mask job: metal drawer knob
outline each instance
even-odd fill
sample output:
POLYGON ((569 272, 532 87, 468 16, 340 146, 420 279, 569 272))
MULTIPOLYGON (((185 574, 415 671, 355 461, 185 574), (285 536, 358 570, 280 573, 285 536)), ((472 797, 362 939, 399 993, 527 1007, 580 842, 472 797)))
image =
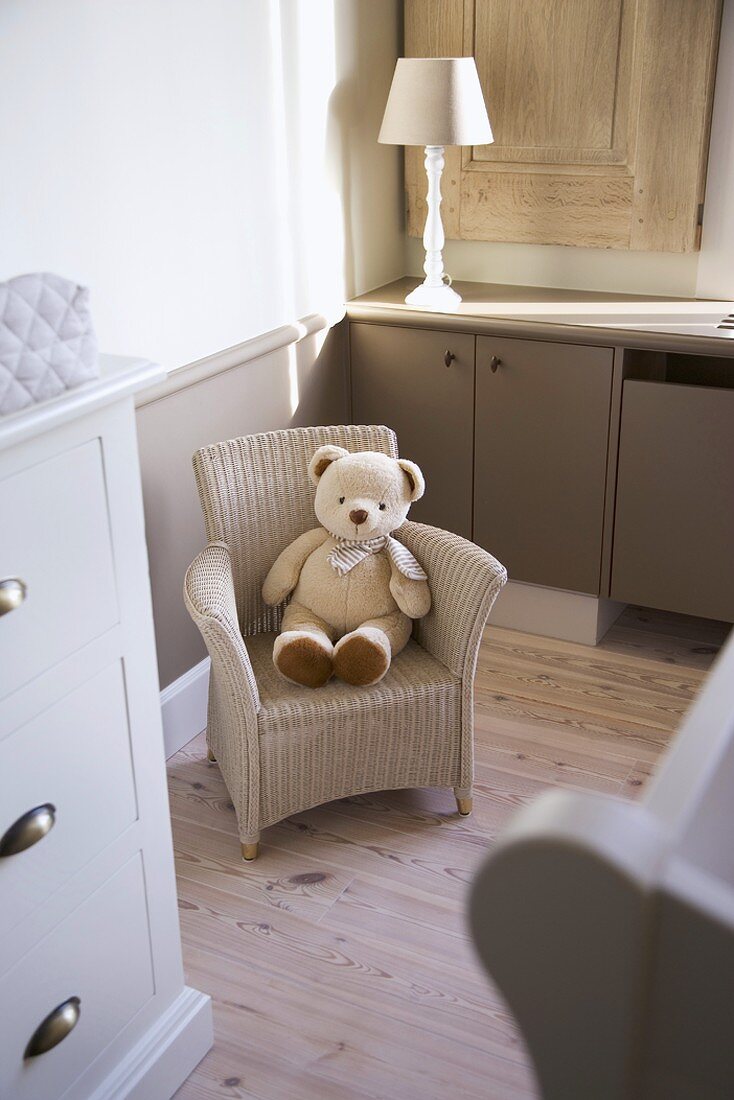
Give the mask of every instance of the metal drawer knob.
POLYGON ((0 839, 0 857, 8 857, 19 853, 33 846, 49 833, 55 823, 55 806, 49 802, 38 806, 26 812, 10 826, 0 839))
POLYGON ((27 587, 23 581, 17 577, 7 577, 0 580, 0 617, 16 609, 22 604, 25 599, 27 591, 27 587))
POLYGON ((502 365, 502 359, 496 356, 492 356, 490 363, 490 368, 493 373, 497 371, 498 367, 502 365))
POLYGON ((449 368, 451 364, 456 358, 455 354, 451 351, 447 349, 444 355, 444 362, 446 367, 449 368))
POLYGON ((74 1029, 79 1019, 81 1002, 79 996, 72 996, 62 1003, 49 1013, 36 1029, 28 1043, 23 1058, 32 1058, 51 1050, 64 1040, 74 1029))

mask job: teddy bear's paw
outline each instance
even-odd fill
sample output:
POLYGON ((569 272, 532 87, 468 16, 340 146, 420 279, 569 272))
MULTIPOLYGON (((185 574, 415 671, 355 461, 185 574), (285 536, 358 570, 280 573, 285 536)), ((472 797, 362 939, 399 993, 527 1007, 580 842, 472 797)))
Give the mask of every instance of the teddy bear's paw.
POLYGON ((333 668, 332 658, 333 648, 329 640, 306 631, 288 631, 278 636, 274 644, 273 660, 276 668, 288 680, 299 685, 315 688, 325 685, 332 676, 333 668))
POLYGON ((334 649, 334 673, 342 680, 355 686, 369 686, 378 682, 385 674, 390 666, 391 652, 389 640, 382 630, 372 627, 364 627, 342 637, 334 649))

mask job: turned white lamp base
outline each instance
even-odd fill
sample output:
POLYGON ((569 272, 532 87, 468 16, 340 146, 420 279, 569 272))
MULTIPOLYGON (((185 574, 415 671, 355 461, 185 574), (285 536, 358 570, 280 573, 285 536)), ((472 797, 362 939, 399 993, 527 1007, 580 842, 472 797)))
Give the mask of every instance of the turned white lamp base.
POLYGON ((425 282, 418 286, 406 296, 405 301, 408 304, 441 311, 451 311, 456 310, 462 301, 461 296, 448 285, 444 283, 437 286, 432 286, 425 282))
POLYGON ((459 294, 446 283, 447 276, 443 267, 442 251, 445 239, 440 213, 441 196, 440 181, 444 165, 444 146, 425 146, 425 166, 428 180, 427 211, 423 242, 426 254, 424 263, 425 281, 406 296, 406 304, 439 311, 457 311, 462 299, 459 294))

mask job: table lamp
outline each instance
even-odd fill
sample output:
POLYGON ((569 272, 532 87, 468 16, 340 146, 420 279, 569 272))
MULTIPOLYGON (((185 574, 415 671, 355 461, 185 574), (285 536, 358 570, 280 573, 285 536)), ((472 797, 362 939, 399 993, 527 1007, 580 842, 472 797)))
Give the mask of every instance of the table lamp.
POLYGON ((425 281, 405 297, 406 303, 438 310, 456 310, 461 301, 443 268, 442 251, 445 239, 440 212, 440 180, 444 165, 444 145, 476 145, 493 143, 493 136, 473 56, 453 58, 398 58, 378 140, 380 143, 425 146, 425 166, 428 180, 427 213, 423 241, 426 254, 424 266, 425 281))

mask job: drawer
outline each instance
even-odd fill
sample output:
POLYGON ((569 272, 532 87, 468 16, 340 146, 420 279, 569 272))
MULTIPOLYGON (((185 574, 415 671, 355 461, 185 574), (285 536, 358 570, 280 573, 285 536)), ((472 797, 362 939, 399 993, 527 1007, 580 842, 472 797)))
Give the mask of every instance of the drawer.
POLYGON ((25 813, 48 802, 55 808, 55 822, 50 831, 31 847, 0 859, 0 937, 50 897, 65 880, 78 871, 137 818, 136 802, 122 665, 118 662, 106 668, 0 742, 0 836, 25 813))
POLYGON ((139 852, 0 979, 0 1002, 3 1006, 3 1025, 0 1034, 0 1096, 21 1100, 53 1100, 63 1094, 154 994, 154 988, 142 861, 139 852), (75 1027, 55 1048, 24 1061, 27 1044, 41 1022, 52 1010, 73 996, 80 998, 80 1017, 75 1027))
POLYGON ((0 617, 0 697, 7 695, 112 626, 118 619, 111 541, 100 440, 92 440, 0 481, 0 578, 19 577, 26 587, 26 597, 18 607, 0 617))

